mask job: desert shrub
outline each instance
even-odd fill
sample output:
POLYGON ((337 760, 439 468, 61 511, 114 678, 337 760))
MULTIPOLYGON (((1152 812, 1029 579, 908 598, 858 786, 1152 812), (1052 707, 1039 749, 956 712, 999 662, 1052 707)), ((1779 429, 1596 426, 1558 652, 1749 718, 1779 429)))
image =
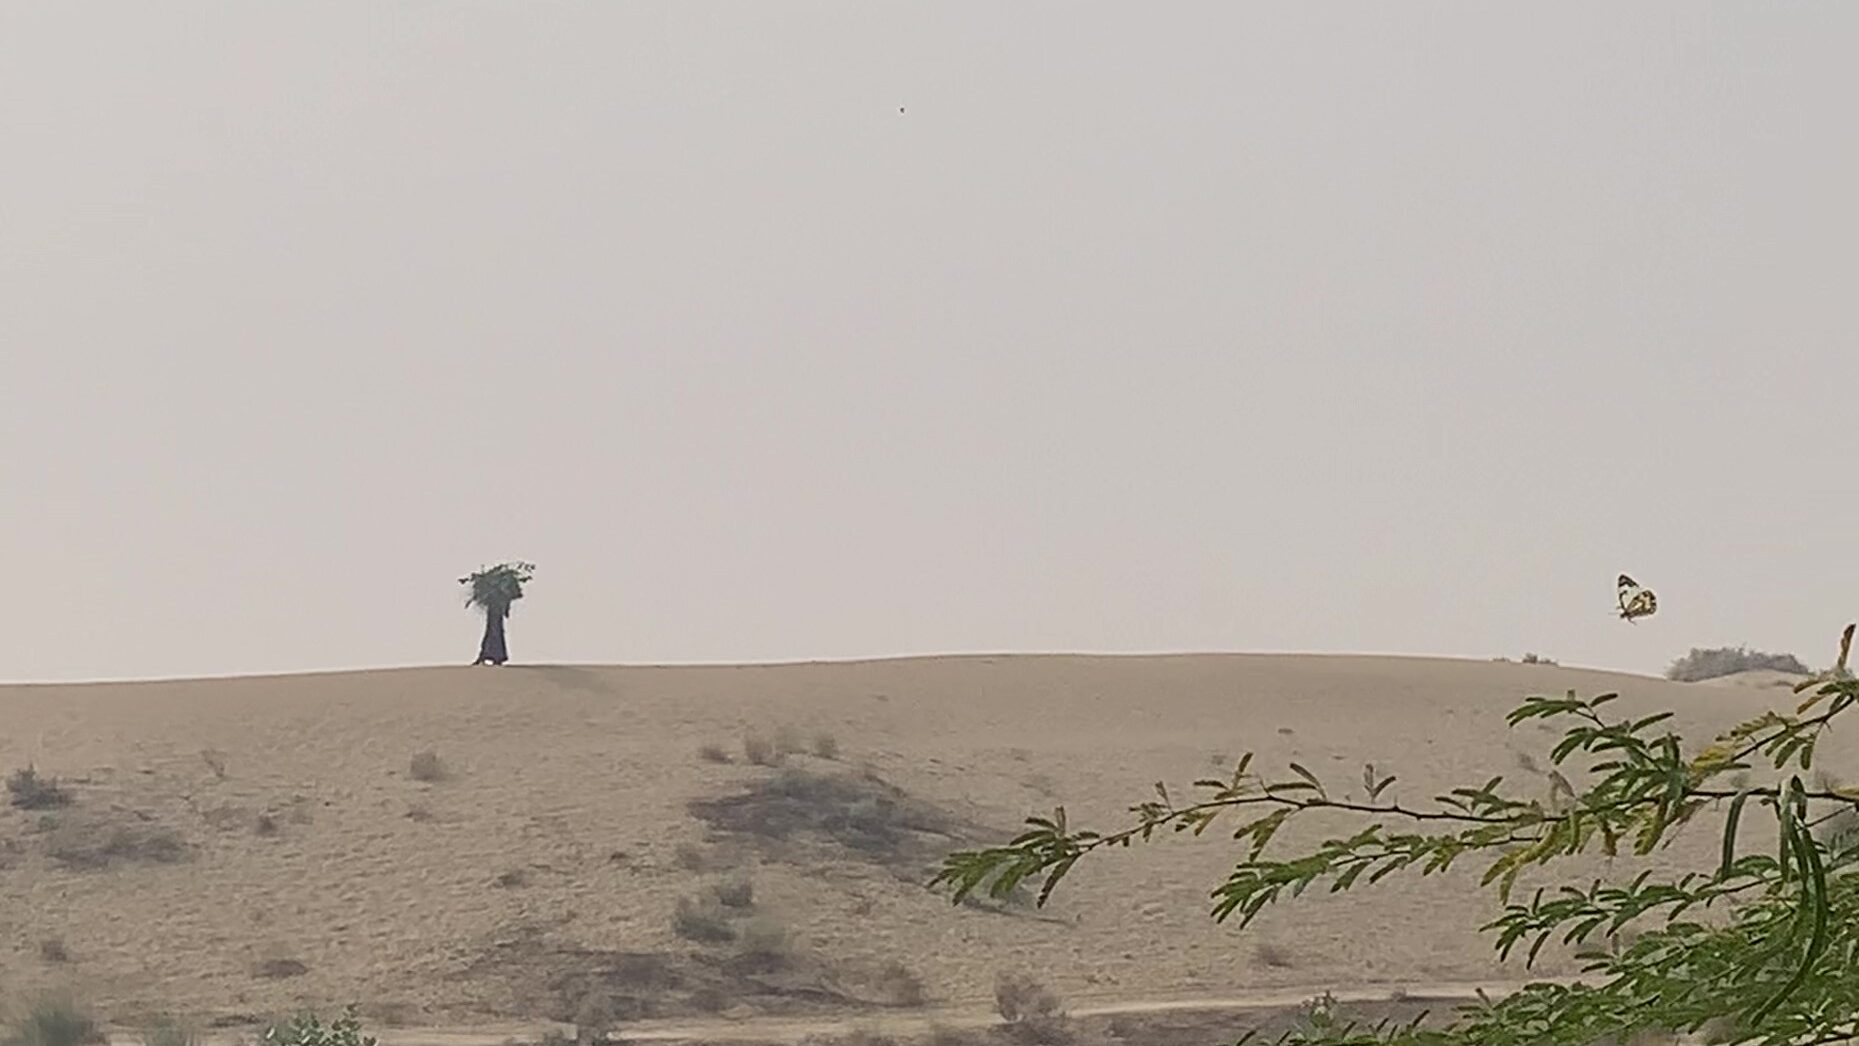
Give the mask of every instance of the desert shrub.
POLYGON ((686 898, 679 901, 673 917, 673 931, 681 938, 704 944, 720 944, 736 941, 737 932, 724 912, 713 904, 686 898))
POLYGON ((894 1006, 916 1008, 927 1004, 927 994, 921 978, 913 971, 897 960, 889 960, 879 971, 876 985, 885 1004, 894 1006))
POLYGON ((1810 669, 1793 654, 1774 654, 1740 647, 1693 648, 1685 655, 1674 660, 1664 673, 1669 680, 1684 682, 1695 682, 1753 670, 1770 670, 1807 675, 1810 669))
POLYGON ((306 975, 309 971, 308 965, 298 959, 286 957, 272 957, 255 964, 253 971, 254 975, 266 979, 280 980, 306 975))
POLYGON ((10 804, 18 809, 35 810, 50 809, 69 805, 74 797, 54 778, 40 776, 34 767, 27 766, 16 771, 8 777, 6 784, 10 804))
POLYGON ((224 753, 214 749, 204 749, 199 753, 203 763, 216 780, 224 780, 228 775, 228 768, 227 757, 224 753))
POLYGON ((995 998, 999 1015, 1009 1023, 1015 1023, 1032 1016, 1051 1015, 1062 1011, 1062 1003, 1056 993, 1031 975, 1017 972, 1004 972, 997 975, 995 985, 995 998))
POLYGON ((1526 652, 1521 659, 1521 663, 1526 664, 1537 664, 1551 666, 1555 666, 1559 663, 1554 659, 1539 655, 1533 652, 1526 652))
POLYGON ((744 877, 738 877, 715 885, 712 892, 717 901, 726 908, 739 909, 748 909, 754 905, 754 890, 752 881, 744 877))
POLYGON ((1282 945, 1271 941, 1261 941, 1255 946, 1254 955, 1262 965, 1274 968, 1291 968, 1294 964, 1293 957, 1289 949, 1282 945))
POLYGON ((674 849, 674 858, 678 866, 688 872, 702 872, 709 866, 710 862, 705 850, 700 846, 693 843, 681 843, 674 849))
POLYGON ((427 750, 414 755, 411 760, 409 770, 410 775, 414 780, 427 783, 435 783, 445 780, 450 776, 448 768, 435 751, 427 750))
POLYGON ((907 796, 904 792, 869 774, 819 774, 800 769, 791 769, 752 784, 744 794, 691 803, 691 811, 717 829, 745 834, 767 841, 782 841, 802 832, 819 834, 848 849, 880 862, 914 862, 922 855, 926 835, 951 836, 954 826, 947 815, 907 796))
POLYGON ((768 767, 780 766, 785 760, 785 754, 774 739, 757 732, 749 732, 743 739, 744 758, 753 765, 768 767))
POLYGON ((267 1028, 263 1036, 264 1046, 378 1046, 375 1037, 363 1035, 356 1008, 352 1005, 344 1011, 343 1015, 324 1025, 315 1014, 306 1012, 287 1021, 267 1028))
POLYGON ((1012 1037, 1019 1041, 1049 1046, 1065 1043, 1070 1039, 1069 1021, 1059 997, 1053 990, 1031 975, 1017 972, 1008 972, 997 975, 995 990, 997 1011, 1005 1022, 1012 1037))
POLYGON ((39 953, 42 960, 49 963, 68 963, 71 959, 69 951, 62 938, 53 937, 42 940, 39 947, 39 953))
POLYGON ((742 930, 739 954, 753 965, 763 969, 773 969, 785 965, 791 953, 789 933, 784 926, 767 917, 752 919, 742 930))
POLYGON ((833 760, 837 758, 839 753, 839 744, 837 738, 829 732, 821 731, 814 736, 812 747, 812 754, 820 759, 833 760))
POLYGON ((69 868, 90 870, 101 869, 117 863, 174 863, 185 859, 188 853, 187 844, 177 832, 162 825, 135 820, 124 820, 108 817, 70 817, 61 819, 49 826, 44 843, 45 851, 52 859, 69 868))
POLYGON ((722 745, 707 742, 698 749, 700 758, 707 762, 719 764, 728 764, 732 762, 732 758, 722 745))
POLYGON ((161 1020, 144 1031, 141 1036, 144 1046, 200 1046, 199 1036, 191 1029, 172 1020, 161 1020))
POLYGON ((784 755, 793 755, 807 752, 807 745, 801 732, 791 725, 784 725, 777 728, 773 740, 776 750, 784 755))
POLYGON ((0 1046, 79 1046, 104 1041, 95 1020, 84 1009, 64 997, 45 997, 34 1003, 9 1026, 0 1040, 0 1046))

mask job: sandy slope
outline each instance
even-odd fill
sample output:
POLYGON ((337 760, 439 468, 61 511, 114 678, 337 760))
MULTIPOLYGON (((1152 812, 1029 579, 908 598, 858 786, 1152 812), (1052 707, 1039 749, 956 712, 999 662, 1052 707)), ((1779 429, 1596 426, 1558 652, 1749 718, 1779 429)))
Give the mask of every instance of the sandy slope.
MULTIPOLYGON (((381 1022, 471 1027, 543 1016, 592 955, 704 955, 670 930, 676 901, 719 877, 680 868, 679 846, 703 845, 710 861, 727 858, 687 806, 769 777, 771 770, 700 760, 698 746, 715 741, 739 752, 745 730, 831 731, 841 750, 836 763, 798 756, 793 764, 821 771, 862 767, 961 820, 1006 829, 1063 798, 1077 821, 1113 822, 1159 778, 1183 785, 1250 747, 1272 762, 1296 758, 1348 788, 1367 759, 1398 775, 1409 799, 1502 772, 1538 783, 1525 749, 1542 752, 1550 735, 1535 728, 1507 734, 1502 717, 1525 693, 1621 690, 1633 707, 1678 707, 1684 724, 1716 729, 1756 711, 1771 694, 1542 666, 1404 658, 1214 655, 1161 657, 978 657, 747 667, 430 669, 205 681, 0 688, 0 768, 28 763, 77 783, 78 804, 52 816, 172 827, 193 848, 185 862, 71 870, 48 857, 41 813, 0 811, 0 983, 12 990, 74 986, 122 1023, 164 1010, 227 1020, 356 999, 381 1022), (455 773, 437 784, 410 780, 409 757, 434 749, 455 773), (47 962, 39 943, 61 939, 71 961, 47 962), (498 886, 498 876, 521 869, 522 885, 498 886), (203 754, 223 753, 223 778, 203 754)), ((1284 988, 1514 980, 1473 931, 1490 902, 1469 897, 1465 877, 1393 880, 1369 892, 1308 898, 1273 912, 1244 936, 1205 919, 1206 897, 1230 856, 1226 843, 1173 840, 1083 866, 1045 919, 953 907, 891 871, 825 847, 783 855, 734 850, 764 916, 787 926, 815 976, 836 984, 895 959, 921 974, 934 1006, 985 1007, 997 968, 1036 965, 1076 1005, 1261 994, 1284 988)), ((1707 860, 1716 843, 1701 831, 1677 852, 1707 860)))

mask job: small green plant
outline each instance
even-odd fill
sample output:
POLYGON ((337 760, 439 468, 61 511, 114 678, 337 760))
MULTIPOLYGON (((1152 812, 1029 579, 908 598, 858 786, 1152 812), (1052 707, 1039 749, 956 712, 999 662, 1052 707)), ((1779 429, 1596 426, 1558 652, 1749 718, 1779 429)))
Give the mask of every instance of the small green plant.
POLYGON ((343 1015, 324 1025, 314 1012, 305 1012, 280 1024, 273 1025, 264 1031, 263 1042, 268 1046, 377 1046, 377 1038, 363 1034, 356 1006, 352 1004, 344 1010, 343 1015))
POLYGON ((721 944, 737 940, 737 933, 725 914, 714 905, 686 898, 679 901, 673 919, 673 931, 681 938, 704 944, 721 944))
POLYGON ((72 795, 54 778, 40 776, 34 767, 29 765, 16 771, 9 776, 6 783, 10 804, 16 808, 28 810, 46 810, 69 805, 73 800, 72 795))

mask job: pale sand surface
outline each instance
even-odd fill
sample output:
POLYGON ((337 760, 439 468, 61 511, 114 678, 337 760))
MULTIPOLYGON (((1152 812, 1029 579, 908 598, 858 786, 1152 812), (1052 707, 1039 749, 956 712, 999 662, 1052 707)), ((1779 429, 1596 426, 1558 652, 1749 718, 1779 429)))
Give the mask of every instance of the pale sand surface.
MULTIPOLYGON (((1503 717, 1525 694, 1621 690, 1630 709, 1676 708, 1681 727, 1714 731, 1791 697, 1784 691, 1694 685, 1550 666, 1390 657, 1190 655, 1147 657, 1001 656, 773 666, 436 668, 266 678, 0 688, 0 770, 31 763, 74 784, 78 802, 54 818, 110 817, 176 829, 193 850, 184 862, 69 869, 48 856, 42 813, 0 811, 0 984, 11 992, 71 987, 121 1025, 164 1011, 224 1022, 355 1000, 382 1025, 504 1028, 551 1016, 552 996, 589 958, 620 952, 689 957, 721 952, 681 940, 670 929, 676 902, 724 876, 680 867, 681 844, 751 874, 760 913, 785 925, 821 983, 860 983, 861 973, 895 959, 920 975, 934 1009, 987 1012, 996 970, 1035 967, 1076 1007, 1523 979, 1526 970, 1497 964, 1476 927, 1496 902, 1471 890, 1477 869, 1428 879, 1404 875, 1350 894, 1309 896, 1271 911, 1245 934, 1209 921, 1207 895, 1235 856, 1230 840, 1173 838, 1082 865, 1045 914, 959 909, 896 872, 824 846, 786 854, 720 846, 687 804, 736 792, 776 772, 741 762, 744 731, 831 732, 840 745, 836 761, 798 755, 789 764, 821 773, 865 769, 963 822, 1006 830, 1064 800, 1076 824, 1117 825, 1158 779, 1180 787, 1251 748, 1268 768, 1295 758, 1350 792, 1366 760, 1400 777, 1394 793, 1411 802, 1501 773, 1541 789, 1551 733, 1534 725, 1507 732, 1503 717), (436 784, 411 780, 410 757, 430 748, 454 771, 436 784), (698 758, 711 741, 733 751, 733 766, 698 758), (294 976, 259 977, 264 962, 301 963, 294 976), (39 946, 57 938, 70 961, 47 962, 39 946), (498 886, 499 875, 522 870, 522 885, 498 886), (223 778, 201 755, 223 753, 223 778)), ((1672 856, 1709 863, 1719 843, 1702 823, 1672 856)), ((832 1009, 798 986, 788 1016, 832 1009)), ((784 1014, 728 1001, 723 1020, 784 1014)), ((1851 743, 1837 736, 1822 757, 1850 767, 1851 743)), ((1609 871, 1599 859, 1568 866, 1582 876, 1609 871)), ((1565 958, 1539 972, 1571 973, 1565 958)))

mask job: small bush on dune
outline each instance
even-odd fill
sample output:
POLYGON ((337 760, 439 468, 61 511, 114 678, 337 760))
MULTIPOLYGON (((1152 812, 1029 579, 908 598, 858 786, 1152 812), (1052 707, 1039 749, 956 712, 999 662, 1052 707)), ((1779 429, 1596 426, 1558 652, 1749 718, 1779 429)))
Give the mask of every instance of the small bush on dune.
POLYGON ((142 1035, 143 1046, 200 1046, 200 1039, 192 1030, 171 1020, 163 1020, 147 1030, 142 1035))
POLYGON ((1740 647, 1693 648, 1685 655, 1674 660, 1665 673, 1669 680, 1684 682, 1695 682, 1753 670, 1769 670, 1806 675, 1811 670, 1793 654, 1774 654, 1740 647))
POLYGON ((48 997, 35 1003, 9 1027, 0 1041, 0 1046, 82 1046, 103 1041, 97 1024, 89 1014, 68 999, 48 997))
POLYGON ((139 821, 74 816, 50 825, 44 844, 47 855, 64 866, 75 869, 97 870, 119 863, 176 863, 188 857, 188 846, 178 833, 168 827, 139 821))
POLYGON ((768 918, 758 918, 749 922, 742 932, 740 955, 760 969, 777 969, 786 964, 791 952, 789 935, 786 928, 768 918))
POLYGON ((412 758, 409 769, 410 775, 414 780, 426 783, 436 783, 447 779, 450 775, 448 769, 435 751, 427 750, 417 754, 412 758))
POLYGON ((9 776, 6 783, 10 804, 18 809, 35 810, 49 809, 70 805, 73 797, 56 779, 40 776, 32 766, 26 766, 9 776))
POLYGON ((717 764, 728 764, 733 761, 728 752, 720 745, 713 743, 707 743, 699 747, 699 755, 704 761, 717 764))
POLYGON ((999 1015, 1010 1024, 1019 1022, 1031 1017, 1056 1015, 1062 1011, 1062 1003, 1056 993, 1031 975, 1017 972, 1003 972, 996 977, 995 998, 999 1015))
POLYGON ((733 942, 738 936, 725 914, 715 906, 687 898, 680 900, 674 914, 673 925, 674 932, 681 938, 703 944, 719 944, 733 942))
POLYGON ((762 734, 753 732, 745 735, 743 742, 744 757, 752 765, 767 767, 778 767, 785 761, 785 754, 774 740, 762 734))
POLYGON ((739 909, 753 908, 754 900, 753 882, 746 878, 737 878, 717 884, 713 887, 713 893, 717 901, 726 908, 739 909))
POLYGON ((836 760, 840 751, 838 740, 832 733, 822 731, 814 737, 812 749, 813 756, 825 760, 836 760))

